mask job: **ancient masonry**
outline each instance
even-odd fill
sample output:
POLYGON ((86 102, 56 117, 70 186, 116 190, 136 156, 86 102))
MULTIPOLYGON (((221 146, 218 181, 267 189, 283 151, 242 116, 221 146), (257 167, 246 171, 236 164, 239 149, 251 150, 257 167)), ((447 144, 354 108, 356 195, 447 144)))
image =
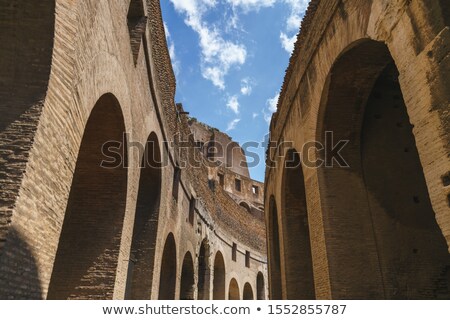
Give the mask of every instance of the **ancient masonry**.
POLYGON ((450 101, 450 0, 311 0, 287 71, 278 106, 270 125, 271 147, 268 151, 265 185, 265 216, 267 225, 270 297, 274 299, 345 299, 349 298, 396 299, 450 299, 450 293, 450 101))
POLYGON ((159 0, 40 0, 0 0, 0 299, 265 299, 268 295, 266 236, 263 214, 264 184, 250 180, 242 149, 224 134, 187 117, 181 105, 174 104, 175 80, 167 48, 159 0))

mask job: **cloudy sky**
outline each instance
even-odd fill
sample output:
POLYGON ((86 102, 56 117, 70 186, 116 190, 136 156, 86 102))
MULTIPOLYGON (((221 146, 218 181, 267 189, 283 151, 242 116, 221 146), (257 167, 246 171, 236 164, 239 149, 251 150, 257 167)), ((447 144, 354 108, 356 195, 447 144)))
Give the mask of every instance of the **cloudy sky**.
POLYGON ((263 182, 265 151, 261 144, 268 132, 268 125, 271 115, 275 110, 285 71, 308 0, 163 0, 161 3, 170 53, 177 80, 176 102, 181 102, 190 115, 205 123, 227 133, 242 145, 246 142, 253 141, 260 143, 260 148, 250 148, 248 152, 259 154, 259 165, 249 169, 253 178, 263 182))

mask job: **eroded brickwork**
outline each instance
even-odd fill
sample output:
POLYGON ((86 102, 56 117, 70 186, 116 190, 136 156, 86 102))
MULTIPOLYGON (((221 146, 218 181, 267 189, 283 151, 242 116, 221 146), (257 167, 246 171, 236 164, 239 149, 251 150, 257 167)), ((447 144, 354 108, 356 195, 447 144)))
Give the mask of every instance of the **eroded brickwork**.
POLYGON ((268 229, 268 248, 270 288, 271 297, 299 298, 312 291, 307 288, 297 291, 306 281, 295 272, 309 266, 313 273, 315 294, 310 298, 437 299, 450 297, 450 257, 448 249, 450 242, 450 205, 448 201, 449 187, 445 182, 450 166, 448 114, 450 110, 448 72, 450 65, 449 8, 448 1, 424 0, 403 1, 313 0, 303 21, 281 92, 277 110, 272 119, 270 129, 272 146, 287 143, 298 152, 303 161, 297 176, 303 183, 286 183, 285 178, 290 169, 284 165, 289 154, 287 148, 268 149, 265 184, 266 222, 268 229), (331 150, 325 148, 332 132, 333 146, 340 141, 346 141, 342 154, 344 161, 332 157, 331 150), (297 224, 307 221, 308 227, 292 238, 293 216, 297 216, 297 224), (305 192, 296 203, 291 200, 303 184, 305 192), (303 265, 310 253, 312 259, 308 266, 303 265), (307 220, 299 215, 307 210, 307 220), (310 243, 310 248, 304 246, 305 240, 310 243), (292 282, 299 284, 292 289, 292 282))
POLYGON ((174 103, 175 81, 166 42, 159 1, 155 0, 89 1, 63 0, 34 2, 18 0, 0 2, 1 45, 0 108, 0 299, 159 299, 207 299, 228 297, 230 281, 235 278, 240 288, 239 297, 244 298, 243 289, 247 283, 245 298, 249 297, 249 286, 262 299, 267 297, 267 265, 264 220, 246 210, 222 188, 213 186, 209 166, 190 167, 194 158, 205 157, 195 148, 187 118, 174 103), (222 268, 215 268, 214 258, 223 256, 222 268), (233 243, 238 247, 233 261, 233 243), (187 143, 188 148, 181 148, 180 141, 187 143))

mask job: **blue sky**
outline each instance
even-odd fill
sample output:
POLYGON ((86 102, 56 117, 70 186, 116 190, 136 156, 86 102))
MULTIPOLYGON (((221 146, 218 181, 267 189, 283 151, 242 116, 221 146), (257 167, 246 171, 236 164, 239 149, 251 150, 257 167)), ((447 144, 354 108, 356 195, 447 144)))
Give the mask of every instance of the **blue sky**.
MULTIPOLYGON (((162 0, 161 3, 168 44, 177 80, 176 102, 182 103, 185 110, 198 120, 229 134, 233 139, 241 144, 250 141, 263 142, 268 132, 268 126, 271 115, 275 110, 284 75, 308 0, 162 0)), ((263 182, 265 153, 264 147, 260 144, 258 149, 253 148, 248 150, 259 155, 259 165, 250 169, 251 177, 263 182)))

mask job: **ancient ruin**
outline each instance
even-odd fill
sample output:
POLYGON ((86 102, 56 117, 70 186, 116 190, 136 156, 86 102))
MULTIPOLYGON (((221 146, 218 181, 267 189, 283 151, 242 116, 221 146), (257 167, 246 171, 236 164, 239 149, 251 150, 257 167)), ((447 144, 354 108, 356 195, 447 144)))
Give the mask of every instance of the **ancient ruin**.
POLYGON ((312 0, 302 25, 281 93, 277 111, 272 118, 270 129, 272 147, 268 151, 265 187, 265 208, 268 237, 269 285, 271 299, 450 299, 450 293, 450 143, 450 2, 446 0, 326 0, 312 0))
POLYGON ((176 82, 168 51, 159 0, 40 0, 0 0, 0 249, 0 299, 331 299, 450 299, 450 2, 446 0, 312 0, 301 26, 298 39, 287 70, 276 112, 271 119, 265 184, 251 179, 243 149, 229 136, 188 116, 182 105, 174 102, 176 82))
POLYGON ((231 166, 234 151, 239 160, 245 160, 239 147, 218 131, 209 141, 231 152, 222 164, 217 156, 205 154, 199 143, 203 141, 180 105, 174 103, 175 81, 166 42, 159 0, 87 1, 59 0, 58 1, 0 1, 0 31, 2 43, 0 50, 0 125, 0 299, 267 299, 267 269, 265 231, 263 215, 263 185, 250 179, 247 171, 231 166), (239 188, 233 189, 230 181, 240 181, 239 188))

